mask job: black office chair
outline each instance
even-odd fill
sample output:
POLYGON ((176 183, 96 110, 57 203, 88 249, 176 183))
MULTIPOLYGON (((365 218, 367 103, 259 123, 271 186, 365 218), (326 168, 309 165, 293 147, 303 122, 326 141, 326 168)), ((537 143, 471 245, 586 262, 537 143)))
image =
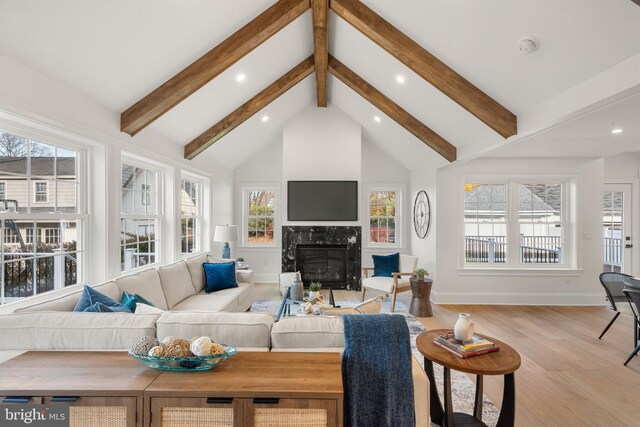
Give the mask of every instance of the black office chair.
POLYGON ((640 307, 640 289, 636 288, 630 288, 628 287, 622 290, 630 304, 634 314, 634 340, 636 347, 625 362, 624 365, 626 366, 631 359, 640 352, 640 343, 638 339, 640 327, 640 317, 639 313, 640 307), (636 308, 634 310, 634 303, 636 308))
POLYGON ((623 292, 625 285, 623 282, 624 279, 633 277, 626 274, 614 272, 604 272, 599 275, 599 279, 605 290, 611 309, 617 313, 614 316, 601 333, 598 339, 601 339, 618 317, 621 314, 616 305, 616 302, 626 302, 627 298, 623 292))

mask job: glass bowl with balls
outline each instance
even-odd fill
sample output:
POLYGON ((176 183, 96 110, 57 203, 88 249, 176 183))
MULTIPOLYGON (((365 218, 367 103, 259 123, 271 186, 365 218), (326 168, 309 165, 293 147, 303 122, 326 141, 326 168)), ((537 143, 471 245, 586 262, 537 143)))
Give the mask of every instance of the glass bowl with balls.
POLYGON ((142 337, 127 353, 132 357, 152 368, 171 371, 200 371, 212 369, 220 363, 233 355, 237 352, 236 347, 214 342, 209 336, 195 337, 189 340, 169 336, 160 341, 154 337, 142 337))

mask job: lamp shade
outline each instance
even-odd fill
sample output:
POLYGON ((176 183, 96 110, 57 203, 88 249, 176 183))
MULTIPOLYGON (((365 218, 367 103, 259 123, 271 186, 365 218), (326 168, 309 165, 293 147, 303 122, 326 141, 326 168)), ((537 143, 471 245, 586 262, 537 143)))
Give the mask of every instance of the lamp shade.
POLYGON ((235 242, 238 238, 238 229, 237 225, 221 225, 215 227, 214 237, 214 241, 219 242, 235 242))

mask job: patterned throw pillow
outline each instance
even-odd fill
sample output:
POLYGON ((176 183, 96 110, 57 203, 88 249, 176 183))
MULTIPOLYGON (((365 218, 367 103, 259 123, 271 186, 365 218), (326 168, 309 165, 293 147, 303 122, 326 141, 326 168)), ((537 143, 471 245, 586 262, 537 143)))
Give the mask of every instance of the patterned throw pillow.
MULTIPOLYGON (((89 286, 85 285, 74 310, 74 312, 82 312, 98 303, 100 303, 110 308, 111 311, 126 312, 131 313, 131 310, 115 300, 89 286)), ((99 312, 102 307, 93 307, 92 312, 99 312)))

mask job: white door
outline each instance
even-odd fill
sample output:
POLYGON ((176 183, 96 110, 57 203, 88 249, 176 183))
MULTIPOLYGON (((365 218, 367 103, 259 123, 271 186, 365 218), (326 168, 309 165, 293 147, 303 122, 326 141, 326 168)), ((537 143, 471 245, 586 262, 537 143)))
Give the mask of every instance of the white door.
POLYGON ((632 211, 631 192, 632 188, 631 184, 605 184, 603 198, 603 272, 613 271, 631 274, 632 268, 631 264, 632 258, 633 243, 631 225, 632 211))

